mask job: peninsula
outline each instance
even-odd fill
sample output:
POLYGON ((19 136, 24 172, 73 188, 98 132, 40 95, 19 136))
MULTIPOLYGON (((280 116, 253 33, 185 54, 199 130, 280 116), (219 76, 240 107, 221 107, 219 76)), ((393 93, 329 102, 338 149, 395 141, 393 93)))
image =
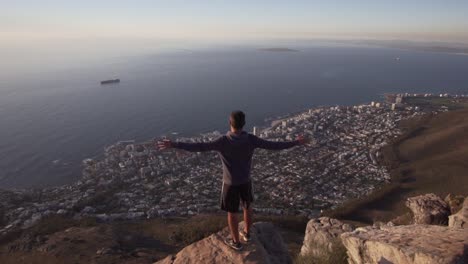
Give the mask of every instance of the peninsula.
MULTIPOLYGON (((390 98, 396 102, 376 102, 348 107, 340 106, 314 108, 289 117, 261 130, 255 129, 258 136, 272 140, 290 140, 300 133, 313 139, 312 146, 297 148, 283 152, 265 153, 260 149, 253 166, 254 180, 263 183, 256 186, 257 203, 255 208, 257 212, 272 215, 301 215, 309 217, 317 216, 320 210, 334 208, 349 200, 368 195, 379 186, 392 181, 389 172, 381 162, 381 148, 403 133, 396 125, 403 120, 426 114, 421 108, 403 104, 404 100, 416 100, 413 98, 430 98, 426 95, 414 95, 405 94, 390 98)), ((153 146, 157 138, 146 142, 122 141, 105 148, 103 159, 85 159, 82 179, 73 184, 36 190, 5 190, 0 192, 0 206, 4 208, 3 225, 0 229, 0 235, 16 229, 30 227, 46 216, 57 214, 75 217, 94 217, 102 221, 121 219, 136 219, 175 216, 187 216, 217 211, 218 202, 217 198, 221 185, 219 160, 216 154, 200 155, 177 151, 159 151, 153 146)), ((180 138, 180 140, 192 142, 212 140, 222 134, 217 131, 190 138, 180 138)), ((458 95, 439 95, 445 100, 466 98, 458 95)), ((428 110, 434 112, 447 111, 448 107, 428 110)))
MULTIPOLYGON (((159 151, 153 147, 157 138, 145 142, 121 141, 105 148, 103 158, 83 160, 83 178, 76 183, 52 188, 0 190, 0 244, 0 259, 16 263, 16 257, 34 258, 31 249, 41 250, 57 257, 80 240, 95 251, 81 253, 88 258, 105 256, 102 263, 109 263, 125 256, 130 260, 137 258, 149 263, 217 231, 224 226, 224 219, 217 215, 218 207, 217 197, 221 184, 219 160, 215 153, 202 155, 178 151, 159 151), (148 243, 143 249, 134 247, 142 241, 148 243), (147 234, 160 240, 156 241, 141 236, 147 234), (73 237, 69 242, 63 242, 64 237, 73 237), (100 240, 109 241, 101 245, 100 240), (131 240, 122 240, 121 236, 131 240)), ((387 94, 385 101, 352 106, 318 107, 273 120, 269 127, 253 129, 256 135, 273 140, 289 140, 302 133, 313 139, 312 146, 297 148, 284 152, 266 153, 260 150, 254 162, 253 178, 262 184, 255 184, 257 221, 270 221, 287 228, 287 240, 292 239, 291 255, 298 255, 297 245, 303 237, 305 224, 316 221, 317 217, 326 215, 353 222, 370 223, 377 218, 401 224, 407 224, 411 216, 395 209, 393 214, 385 215, 383 209, 388 209, 387 199, 379 199, 381 193, 397 199, 401 195, 391 195, 395 185, 403 192, 407 186, 417 187, 407 178, 394 178, 395 171, 411 176, 413 172, 387 164, 388 156, 386 148, 395 146, 395 141, 407 138, 406 133, 414 134, 413 130, 405 131, 402 124, 431 116, 440 116, 438 124, 450 113, 463 117, 466 110, 443 113, 468 106, 468 95, 432 94, 387 94), (348 206, 354 201, 358 201, 356 205, 348 206)), ((179 140, 194 142, 212 140, 221 134, 217 131, 179 140)), ((452 184, 458 182, 451 180, 451 192, 458 193, 461 189, 452 184)), ((424 191, 438 191, 425 185, 424 191)), ((462 126, 450 132, 464 131, 462 126)), ((460 169, 454 165, 448 172, 460 169)), ((321 222, 333 221, 320 218, 321 222)), ((308 239, 306 230, 305 246, 308 239)))

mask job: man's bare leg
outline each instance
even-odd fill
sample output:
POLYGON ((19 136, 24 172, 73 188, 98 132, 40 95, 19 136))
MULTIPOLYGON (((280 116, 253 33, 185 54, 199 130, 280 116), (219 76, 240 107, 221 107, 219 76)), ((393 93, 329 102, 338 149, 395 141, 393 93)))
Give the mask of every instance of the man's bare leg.
POLYGON ((240 242, 239 238, 238 223, 238 219, 236 213, 234 213, 228 212, 228 223, 232 238, 235 243, 239 243, 240 242))
POLYGON ((245 209, 245 208, 243 209, 244 223, 244 231, 246 234, 250 234, 250 232, 252 224, 252 207, 250 204, 249 208, 245 209))

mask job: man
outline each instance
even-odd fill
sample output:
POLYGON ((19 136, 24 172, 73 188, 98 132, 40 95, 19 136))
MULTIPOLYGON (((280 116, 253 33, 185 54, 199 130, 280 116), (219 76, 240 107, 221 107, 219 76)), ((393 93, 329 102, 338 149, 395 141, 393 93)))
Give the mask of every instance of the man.
POLYGON ((231 235, 231 238, 226 238, 225 243, 232 248, 236 250, 242 250, 242 246, 240 242, 239 234, 245 242, 250 241, 250 234, 252 223, 252 214, 253 188, 250 174, 252 157, 255 149, 260 148, 272 150, 281 150, 308 143, 308 140, 301 136, 294 141, 277 142, 264 140, 253 135, 246 133, 243 129, 245 122, 245 114, 241 111, 233 111, 230 116, 230 131, 225 135, 213 141, 204 143, 192 143, 174 142, 167 140, 158 142, 159 149, 177 148, 193 152, 216 151, 219 153, 222 162, 223 170, 223 183, 221 197, 221 209, 228 212, 228 223, 231 235), (239 232, 237 214, 240 203, 242 203, 245 228, 239 232))

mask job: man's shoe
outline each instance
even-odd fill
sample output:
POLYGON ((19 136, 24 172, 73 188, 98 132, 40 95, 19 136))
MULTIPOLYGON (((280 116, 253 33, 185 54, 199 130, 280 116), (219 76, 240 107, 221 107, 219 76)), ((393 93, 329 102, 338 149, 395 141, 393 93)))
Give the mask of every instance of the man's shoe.
POLYGON ((245 232, 246 231, 241 230, 243 231, 240 231, 239 233, 241 237, 245 242, 249 242, 251 239, 251 238, 250 234, 245 232))
POLYGON ((231 238, 225 238, 224 241, 224 243, 233 249, 237 251, 241 251, 243 248, 241 243, 240 242, 238 243, 234 242, 231 238))

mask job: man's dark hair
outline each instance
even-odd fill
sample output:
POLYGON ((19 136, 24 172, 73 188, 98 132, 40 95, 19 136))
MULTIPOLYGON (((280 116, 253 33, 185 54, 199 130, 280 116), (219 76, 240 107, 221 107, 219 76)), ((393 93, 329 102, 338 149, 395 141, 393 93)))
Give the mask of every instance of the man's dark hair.
POLYGON ((230 120, 231 126, 235 129, 241 129, 244 127, 245 123, 245 114, 241 111, 233 111, 230 116, 230 120))

